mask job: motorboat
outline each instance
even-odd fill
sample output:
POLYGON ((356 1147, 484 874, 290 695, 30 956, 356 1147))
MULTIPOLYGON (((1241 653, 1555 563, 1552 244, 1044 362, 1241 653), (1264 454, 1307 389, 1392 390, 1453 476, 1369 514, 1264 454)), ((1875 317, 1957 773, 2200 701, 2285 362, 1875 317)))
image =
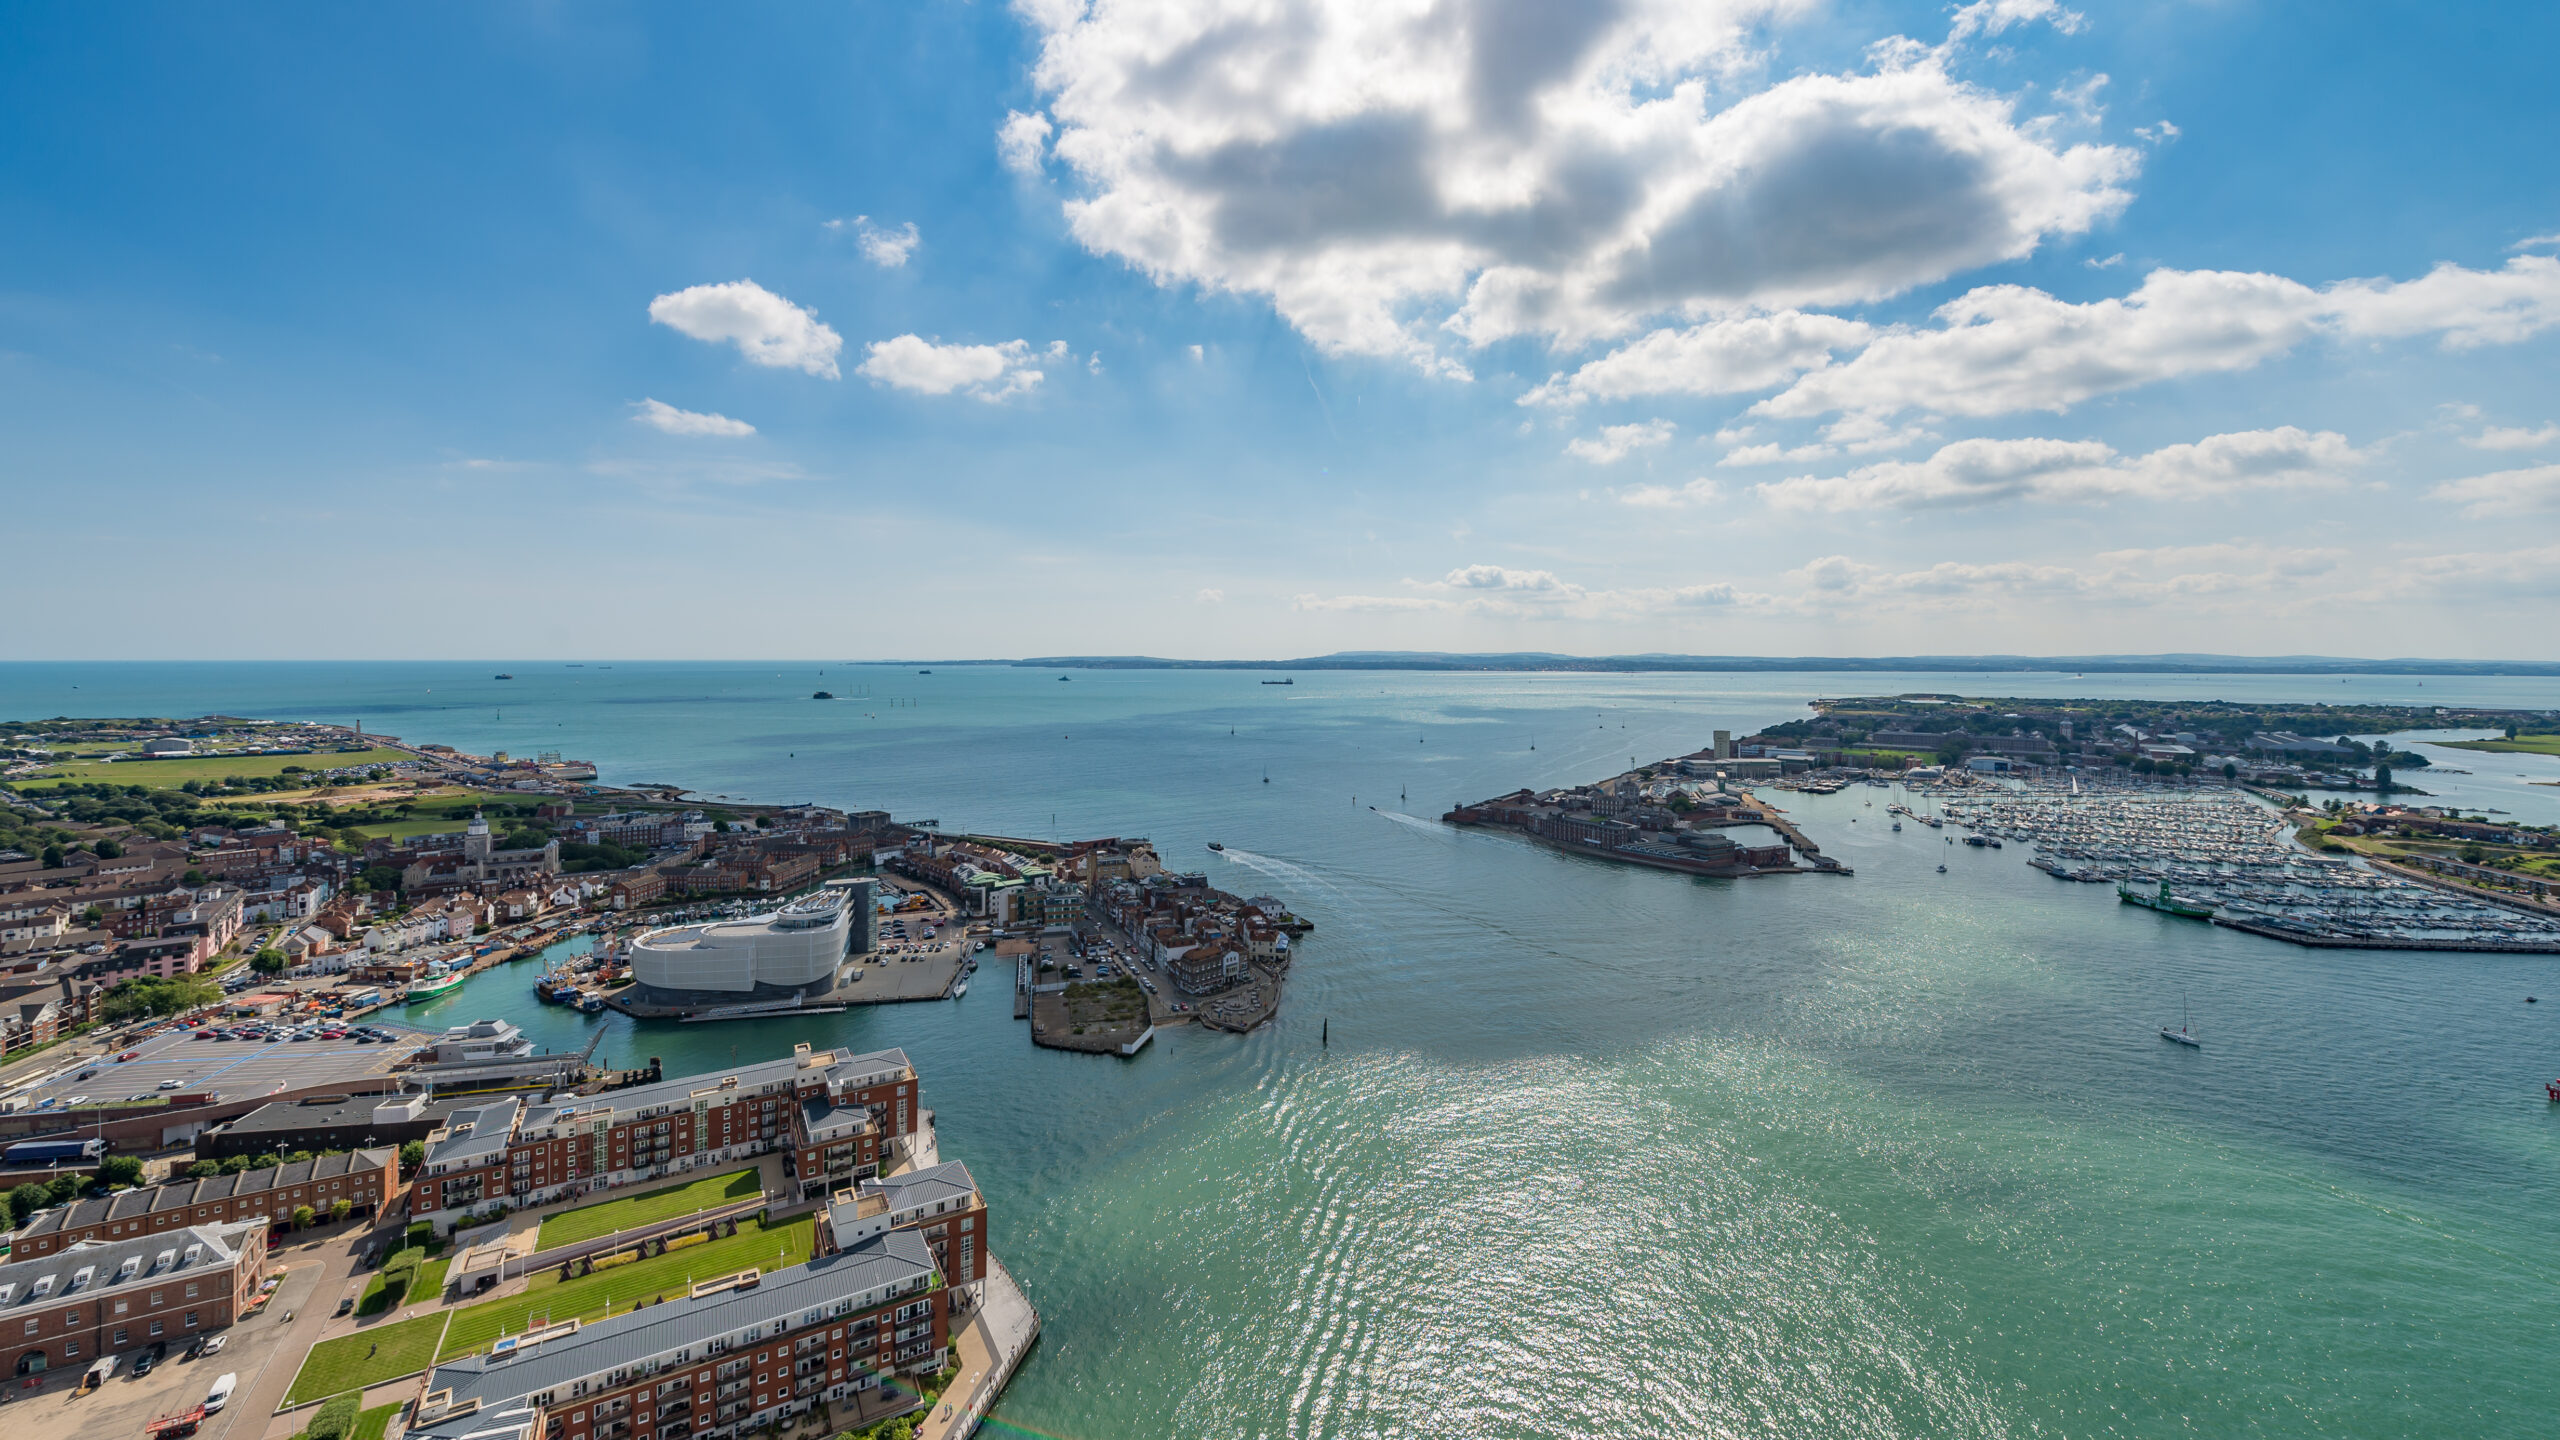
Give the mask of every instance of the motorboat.
POLYGON ((1225 848, 1223 844, 1219 842, 1212 841, 1207 843, 1207 848, 1213 851, 1223 852, 1225 848))

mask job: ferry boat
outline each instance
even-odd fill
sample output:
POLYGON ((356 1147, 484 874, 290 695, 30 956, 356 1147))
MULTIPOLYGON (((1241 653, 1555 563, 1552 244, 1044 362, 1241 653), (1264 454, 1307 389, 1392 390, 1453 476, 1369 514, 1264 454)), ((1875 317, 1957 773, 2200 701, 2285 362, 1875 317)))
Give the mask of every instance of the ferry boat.
POLYGON ((409 986, 405 996, 406 1000, 413 1003, 436 998, 461 986, 467 977, 459 970, 440 975, 432 975, 423 977, 409 986))
POLYGON ((2120 901, 2187 918, 2211 919, 2216 907, 2173 898, 2168 880, 2163 879, 2159 884, 2156 894, 2144 891, 2127 884, 2119 883, 2118 890, 2120 901))

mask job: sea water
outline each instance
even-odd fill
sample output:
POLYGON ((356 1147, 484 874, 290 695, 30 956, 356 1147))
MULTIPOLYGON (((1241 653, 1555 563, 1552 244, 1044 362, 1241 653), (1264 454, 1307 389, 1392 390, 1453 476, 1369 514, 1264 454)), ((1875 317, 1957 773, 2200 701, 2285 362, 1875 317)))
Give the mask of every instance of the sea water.
MULTIPOLYGON (((1887 791, 1769 795, 1857 875, 1711 881, 1578 858, 1434 821, 1455 800, 1596 777, 1802 713, 1809 696, 1901 692, 2555 705, 2549 681, 2366 677, 1297 674, 1036 670, 947 666, 542 664, 468 665, 0 666, 0 715, 224 713, 335 720, 416 741, 595 759, 608 782, 664 781, 753 801, 814 801, 1030 838, 1137 835, 1226 890, 1278 894, 1311 920, 1279 1022, 1247 1037, 1173 1030, 1132 1061, 1033 1050, 998 984, 957 1000, 746 1024, 679 1026, 535 1005, 532 963, 499 968, 405 1017, 423 1025, 505 1014, 545 1041, 684 1073, 813 1043, 906 1048, 921 1069, 945 1156, 969 1161, 992 1206, 995 1249, 1042 1310, 1048 1328, 989 1431, 1067 1437, 2537 1435, 2558 1411, 2560 1119, 2540 1088, 2560 1067, 2560 1002, 2552 957, 2307 950, 2134 908, 2027 868, 2028 846, 1979 851, 1886 816, 1887 791), (2190 1052, 2155 1036, 2186 1017, 2206 1042, 2190 1052)), ((2538 823, 2560 818, 2560 764, 2444 750, 2485 803, 2538 823)))

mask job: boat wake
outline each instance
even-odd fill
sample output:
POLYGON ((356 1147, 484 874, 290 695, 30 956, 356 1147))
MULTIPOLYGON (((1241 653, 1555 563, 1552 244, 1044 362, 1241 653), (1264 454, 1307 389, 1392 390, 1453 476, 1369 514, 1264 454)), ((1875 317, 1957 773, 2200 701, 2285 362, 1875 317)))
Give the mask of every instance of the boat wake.
POLYGON ((1277 879, 1292 881, 1337 897, 1343 896, 1343 892, 1337 884, 1295 863, 1230 846, 1220 853, 1223 858, 1277 879))
POLYGON ((1454 841, 1456 832, 1438 822, 1409 814, 1381 809, 1375 812, 1381 818, 1409 828, 1428 833, 1436 837, 1454 841))

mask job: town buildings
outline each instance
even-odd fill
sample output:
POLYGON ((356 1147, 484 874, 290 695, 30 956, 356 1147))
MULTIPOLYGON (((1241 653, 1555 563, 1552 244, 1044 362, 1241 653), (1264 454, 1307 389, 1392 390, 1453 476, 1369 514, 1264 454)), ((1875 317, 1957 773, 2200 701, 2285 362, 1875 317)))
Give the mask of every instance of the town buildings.
POLYGON ((5 1328, 15 1376, 28 1376, 54 1369, 76 1369, 157 1342, 176 1342, 229 1327, 255 1301, 266 1268, 268 1227, 261 1223, 208 1223, 113 1241, 89 1241, 37 1256, 21 1249, 0 1271, 0 1326, 5 1328))
POLYGON ((774 911, 742 919, 682 925, 643 932, 630 943, 631 974, 651 1003, 680 1005, 698 999, 737 1001, 748 997, 778 999, 833 990, 857 939, 868 941, 871 881, 835 881, 774 911))
POLYGON ((535 1102, 510 1097, 454 1112, 446 1128, 431 1136, 411 1196, 411 1214, 443 1228, 492 1209, 552 1201, 780 1151, 802 1194, 813 1196, 877 1173, 894 1148, 911 1143, 924 1123, 916 1074, 903 1051, 813 1050, 803 1043, 789 1057, 614 1091, 535 1102))
POLYGON ((13 1254, 21 1257, 50 1255, 86 1241, 115 1242, 199 1226, 244 1223, 284 1225, 301 1205, 326 1215, 338 1199, 349 1200, 352 1215, 373 1215, 396 1199, 399 1187, 397 1149, 384 1148, 336 1154, 201 1179, 184 1179, 76 1201, 38 1213, 12 1237, 13 1254))

